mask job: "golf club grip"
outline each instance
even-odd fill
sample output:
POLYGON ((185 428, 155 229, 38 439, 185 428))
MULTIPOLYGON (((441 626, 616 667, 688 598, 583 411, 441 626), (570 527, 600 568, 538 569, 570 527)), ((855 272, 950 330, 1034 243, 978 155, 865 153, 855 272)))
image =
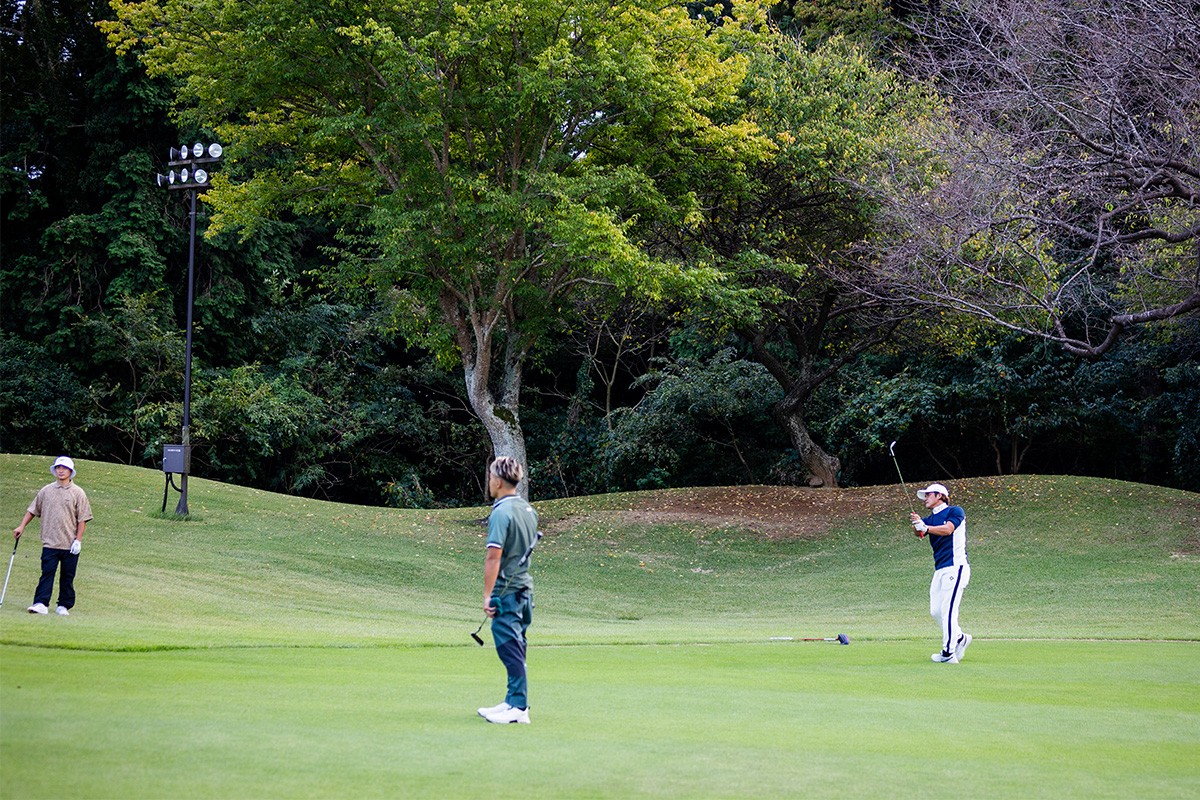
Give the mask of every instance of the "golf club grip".
POLYGON ((519 566, 525 566, 529 561, 533 551, 539 542, 543 537, 543 533, 538 530, 534 540, 527 549, 518 563, 519 566))

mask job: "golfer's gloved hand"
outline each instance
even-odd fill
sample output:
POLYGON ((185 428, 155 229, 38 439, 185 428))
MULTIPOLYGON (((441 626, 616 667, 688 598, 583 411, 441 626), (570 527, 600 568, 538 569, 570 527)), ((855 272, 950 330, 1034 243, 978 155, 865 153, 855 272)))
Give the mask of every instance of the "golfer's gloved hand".
POLYGON ((920 519, 912 520, 912 524, 915 530, 919 533, 924 533, 928 531, 928 526, 920 519))
POLYGON ((80 554, 81 548, 81 541, 77 539, 72 542, 70 549, 70 553, 76 555, 80 554))

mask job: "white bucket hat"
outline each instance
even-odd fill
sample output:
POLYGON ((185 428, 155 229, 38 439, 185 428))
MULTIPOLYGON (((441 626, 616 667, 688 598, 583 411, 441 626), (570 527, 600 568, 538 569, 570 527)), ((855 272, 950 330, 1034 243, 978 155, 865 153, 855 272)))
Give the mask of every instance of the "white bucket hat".
POLYGON ((939 483, 933 483, 924 489, 916 491, 916 495, 923 501, 928 493, 935 492, 947 498, 949 497, 949 491, 945 486, 939 483))
POLYGON ((55 474, 55 469, 59 466, 65 466, 70 470, 72 479, 74 478, 76 472, 74 462, 70 457, 64 456, 59 456, 54 462, 50 470, 52 474, 55 474))

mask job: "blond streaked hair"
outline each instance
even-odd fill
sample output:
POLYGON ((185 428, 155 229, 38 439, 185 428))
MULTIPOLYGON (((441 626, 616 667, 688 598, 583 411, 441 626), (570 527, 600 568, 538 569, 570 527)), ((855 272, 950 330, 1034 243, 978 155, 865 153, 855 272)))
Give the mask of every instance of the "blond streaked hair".
POLYGON ((496 477, 501 479, 514 486, 518 485, 525 475, 524 470, 520 463, 511 457, 505 456, 500 456, 493 461, 489 468, 489 472, 496 477))

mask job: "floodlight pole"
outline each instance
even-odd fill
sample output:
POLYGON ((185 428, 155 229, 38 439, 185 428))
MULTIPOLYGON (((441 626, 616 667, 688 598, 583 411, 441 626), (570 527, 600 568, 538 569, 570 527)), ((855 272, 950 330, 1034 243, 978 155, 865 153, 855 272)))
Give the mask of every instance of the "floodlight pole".
MULTIPOLYGON (((188 191, 190 202, 190 227, 187 284, 187 300, 185 346, 184 385, 181 440, 185 453, 190 453, 191 391, 194 291, 195 280, 194 275, 197 206, 197 191, 193 189, 188 191)), ((180 496, 175 513, 180 516, 188 516, 188 472, 181 473, 180 496)))
MULTIPOLYGON (((171 169, 167 175, 158 174, 156 179, 159 186, 174 190, 181 189, 188 192, 190 225, 188 265, 183 407, 182 420, 182 448, 164 447, 164 472, 167 476, 167 485, 172 485, 171 474, 176 473, 181 475, 180 497, 175 514, 188 517, 188 480, 190 468, 191 383, 194 321, 195 261, 197 217, 197 195, 209 185, 209 176, 205 167, 213 166, 221 159, 223 148, 216 142, 207 146, 198 143, 190 147, 171 148, 168 165, 180 170, 171 169), (169 466, 167 456, 172 449, 181 457, 177 464, 173 459, 169 466)), ((164 511, 166 502, 166 492, 164 488, 164 511)))

